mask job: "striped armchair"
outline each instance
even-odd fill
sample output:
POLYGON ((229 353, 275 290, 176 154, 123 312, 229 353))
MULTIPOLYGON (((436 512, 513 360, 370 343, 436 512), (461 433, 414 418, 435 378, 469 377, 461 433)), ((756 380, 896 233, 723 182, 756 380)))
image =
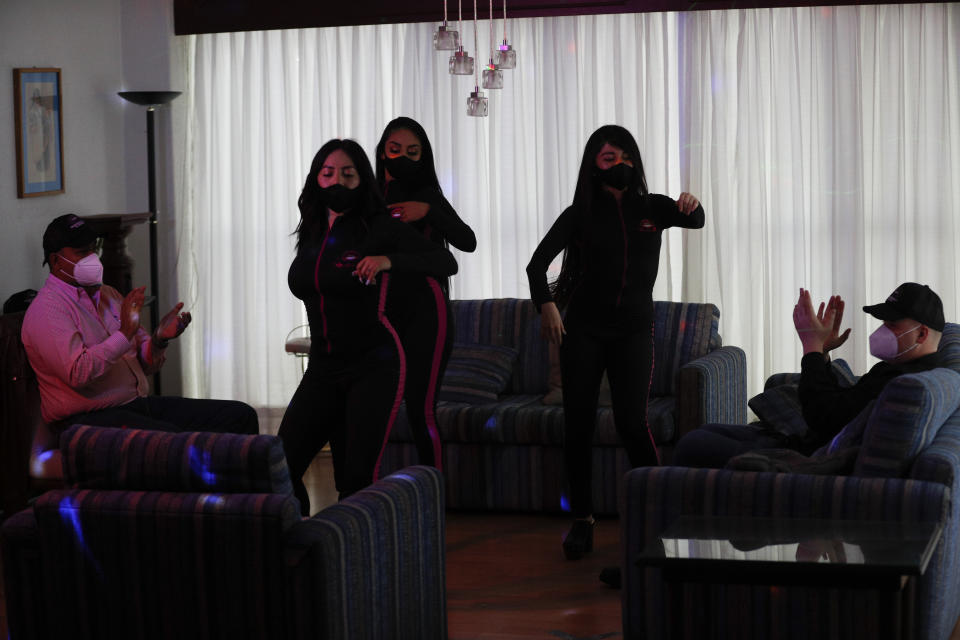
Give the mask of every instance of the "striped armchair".
MULTIPOLYGON (((960 325, 948 324, 941 342, 942 368, 898 377, 889 383, 866 415, 852 421, 850 427, 867 421, 852 476, 769 473, 665 467, 633 470, 623 478, 620 511, 623 578, 622 607, 624 638, 669 638, 665 614, 665 590, 660 569, 639 569, 634 563, 641 549, 679 516, 804 518, 902 522, 937 520, 944 522, 943 534, 926 571, 917 584, 913 625, 908 637, 941 640, 949 638, 960 612, 960 392, 960 325)), ((876 628, 883 604, 878 596, 841 588, 830 589, 684 585, 682 599, 691 605, 685 614, 686 637, 721 638, 829 638, 870 639, 884 636, 885 630, 876 628)))
MULTIPOLYGON (((540 337, 540 317, 531 301, 523 299, 453 300, 455 343, 510 348, 517 352, 510 379, 497 399, 485 402, 439 402, 437 421, 441 439, 448 508, 559 512, 564 509, 563 430, 563 407, 543 403, 550 377, 549 345, 540 337)), ((718 332, 719 310, 712 304, 655 302, 654 340, 655 362, 647 417, 662 459, 670 460, 673 444, 681 435, 707 422, 742 423, 746 420, 746 359, 742 348, 724 345, 718 332)), ((616 514, 616 492, 618 479, 630 468, 625 451, 619 445, 610 407, 600 407, 594 445, 594 503, 597 513, 616 514)), ((386 469, 398 469, 416 462, 417 456, 404 411, 400 412, 382 461, 386 469)))
POLYGON ((29 508, 9 518, 2 527, 2 552, 10 636, 14 640, 49 638, 320 638, 345 639, 446 638, 443 484, 436 469, 420 467, 405 469, 306 520, 300 519, 280 441, 276 437, 202 433, 175 434, 74 425, 60 439, 68 490, 47 491, 29 508))

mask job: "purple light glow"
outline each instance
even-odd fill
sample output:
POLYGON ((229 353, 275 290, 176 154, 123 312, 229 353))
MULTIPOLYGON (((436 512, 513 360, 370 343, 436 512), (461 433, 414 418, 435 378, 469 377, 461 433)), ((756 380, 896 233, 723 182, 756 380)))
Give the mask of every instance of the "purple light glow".
POLYGON ((208 486, 213 486, 216 482, 217 478, 215 473, 210 470, 211 460, 211 453, 208 451, 201 451, 195 446, 191 446, 189 458, 189 464, 192 471, 200 478, 202 482, 208 486))
POLYGON ((79 516, 79 509, 75 507, 70 496, 66 496, 59 502, 58 509, 62 519, 73 531, 74 538, 77 545, 88 559, 99 576, 103 577, 103 572, 101 566, 89 548, 85 540, 79 516))
POLYGON ((560 500, 560 504, 561 508, 564 512, 570 512, 571 510, 568 498, 567 498, 566 494, 561 494, 560 500))

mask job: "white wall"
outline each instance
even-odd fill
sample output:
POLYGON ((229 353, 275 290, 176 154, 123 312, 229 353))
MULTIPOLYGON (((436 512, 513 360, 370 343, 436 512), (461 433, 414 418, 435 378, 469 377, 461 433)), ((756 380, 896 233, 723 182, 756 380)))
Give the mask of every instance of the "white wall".
MULTIPOLYGON (((17 290, 41 287, 48 271, 42 265, 41 235, 51 218, 71 211, 81 215, 147 211, 146 110, 123 101, 116 93, 121 90, 180 89, 171 82, 172 0, 1 0, 0 5, 0 275, 0 303, 17 290), (17 199, 12 68, 31 67, 60 67, 62 95, 64 194, 17 199)), ((173 202, 169 165, 170 113, 162 111, 157 113, 158 185, 159 208, 169 223, 172 212, 165 205, 173 202)), ((128 252, 135 258, 134 284, 149 284, 147 226, 141 224, 128 239, 128 252)), ((176 354, 164 370, 164 394, 176 393, 180 386, 176 354)), ((171 263, 161 250, 161 290, 165 291, 162 312, 173 303, 174 292, 165 293, 175 279, 163 277, 171 263)), ((165 224, 160 230, 161 246, 172 231, 173 224, 165 224)))

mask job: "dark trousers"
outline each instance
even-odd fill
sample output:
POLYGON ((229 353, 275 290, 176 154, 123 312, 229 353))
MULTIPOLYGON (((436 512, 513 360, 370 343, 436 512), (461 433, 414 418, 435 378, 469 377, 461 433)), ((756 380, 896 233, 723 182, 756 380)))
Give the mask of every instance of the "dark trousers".
POLYGON ((365 354, 339 357, 312 354, 303 378, 284 415, 278 434, 283 443, 295 495, 300 500, 302 515, 310 515, 310 503, 302 478, 316 454, 329 442, 333 459, 335 484, 341 499, 369 485, 376 479, 377 467, 386 438, 398 410, 402 394, 399 357, 395 348, 382 347, 365 354))
POLYGON ((428 286, 423 288, 424 295, 420 296, 416 305, 410 304, 418 310, 408 318, 401 329, 401 337, 406 359, 406 372, 404 396, 408 421, 417 451, 419 464, 441 467, 441 443, 435 415, 437 399, 443 376, 452 348, 454 331, 452 314, 442 289, 433 279, 428 279, 428 286))
POLYGON ((564 454, 570 490, 570 504, 574 517, 586 517, 592 513, 592 444, 596 423, 599 390, 604 369, 608 375, 615 426, 633 467, 659 465, 658 453, 647 423, 647 404, 653 364, 652 323, 651 330, 613 338, 599 337, 574 330, 564 336, 559 352, 560 356, 565 424, 564 454))
POLYGON ((746 425, 706 424, 686 434, 678 441, 674 451, 673 464, 677 466, 707 468, 723 468, 730 459, 740 454, 759 449, 778 448, 788 447, 788 438, 772 430, 746 425))
POLYGON ((73 415, 50 426, 52 430, 61 431, 73 424, 85 424, 99 426, 144 429, 171 432, 187 432, 198 431, 246 434, 256 434, 260 431, 255 409, 240 401, 197 399, 169 396, 149 396, 136 399, 122 406, 73 415))

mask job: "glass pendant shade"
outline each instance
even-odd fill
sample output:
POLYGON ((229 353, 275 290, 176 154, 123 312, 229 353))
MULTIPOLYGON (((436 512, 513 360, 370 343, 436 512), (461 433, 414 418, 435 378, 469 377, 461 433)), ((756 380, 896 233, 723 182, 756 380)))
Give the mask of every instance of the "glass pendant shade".
POLYGON ((474 73, 474 58, 470 56, 463 50, 461 45, 449 59, 449 73, 456 75, 470 75, 474 73))
POLYGON ((467 115, 477 117, 486 117, 488 114, 488 100, 481 91, 480 93, 477 86, 474 92, 471 93, 467 101, 467 115))
POLYGON ((446 21, 438 27, 433 37, 434 47, 437 50, 456 50, 459 46, 459 34, 457 30, 448 29, 446 21))
POLYGON ((486 89, 503 89, 503 75, 501 71, 494 62, 492 57, 487 67, 483 70, 482 77, 483 77, 482 86, 486 89))
POLYGON ((495 53, 494 61, 499 69, 514 69, 516 66, 516 50, 512 49, 505 39, 495 53))

